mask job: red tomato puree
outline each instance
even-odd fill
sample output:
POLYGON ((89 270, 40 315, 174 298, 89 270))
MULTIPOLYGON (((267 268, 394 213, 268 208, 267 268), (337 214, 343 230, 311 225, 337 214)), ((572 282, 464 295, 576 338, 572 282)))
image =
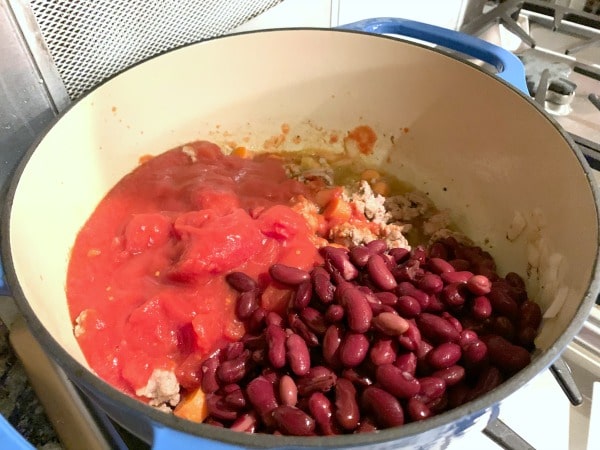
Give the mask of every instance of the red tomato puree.
POLYGON ((145 384, 154 369, 174 370, 182 387, 193 388, 199 384, 200 363, 210 353, 227 342, 239 339, 244 331, 234 312, 236 293, 224 280, 226 273, 239 270, 253 276, 265 291, 261 300, 264 307, 279 309, 290 292, 275 285, 268 275, 268 267, 277 262, 309 270, 320 258, 313 242, 314 230, 310 230, 304 218, 290 207, 298 196, 308 195, 308 186, 287 178, 280 159, 265 156, 248 159, 224 155, 216 145, 205 142, 196 142, 167 152, 151 159, 123 178, 104 198, 77 236, 68 270, 67 297, 79 344, 91 367, 102 379, 132 395, 145 384))

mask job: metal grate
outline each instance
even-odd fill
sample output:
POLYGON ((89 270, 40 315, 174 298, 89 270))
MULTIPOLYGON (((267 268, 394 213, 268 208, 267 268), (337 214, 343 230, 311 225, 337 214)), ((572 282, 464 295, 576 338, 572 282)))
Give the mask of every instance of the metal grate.
POLYGON ((70 98, 74 99, 103 80, 137 62, 181 45, 224 34, 279 3, 280 0, 30 0, 30 5, 46 45, 52 57, 70 98))

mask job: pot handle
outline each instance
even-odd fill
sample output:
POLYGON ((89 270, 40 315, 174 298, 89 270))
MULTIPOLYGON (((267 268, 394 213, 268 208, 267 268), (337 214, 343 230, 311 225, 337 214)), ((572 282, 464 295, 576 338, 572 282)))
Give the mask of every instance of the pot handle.
POLYGON ((446 48, 460 52, 483 61, 497 68, 497 76, 522 92, 529 96, 525 78, 525 70, 519 58, 507 50, 483 40, 457 31, 407 19, 382 17, 366 19, 337 27, 341 29, 360 31, 382 34, 396 34, 436 44, 446 48))
POLYGON ((24 437, 19 434, 9 423, 4 417, 4 416, 0 414, 0 440, 3 444, 3 448, 8 448, 16 450, 36 450, 31 444, 26 441, 24 437))
POLYGON ((11 293, 5 279, 5 273, 2 265, 2 261, 0 259, 0 296, 5 296, 10 297, 11 293))
POLYGON ((213 450, 241 450, 247 447, 243 447, 227 444, 174 430, 155 423, 153 423, 153 441, 152 450, 171 450, 175 448, 207 448, 213 450))

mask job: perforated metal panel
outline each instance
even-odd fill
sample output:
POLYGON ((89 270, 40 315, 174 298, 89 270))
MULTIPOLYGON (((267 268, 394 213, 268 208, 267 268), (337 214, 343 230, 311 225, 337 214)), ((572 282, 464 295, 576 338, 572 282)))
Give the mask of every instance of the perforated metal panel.
POLYGON ((71 99, 75 99, 101 81, 139 61, 184 44, 224 34, 280 2, 280 0, 30 0, 30 5, 44 40, 71 99))

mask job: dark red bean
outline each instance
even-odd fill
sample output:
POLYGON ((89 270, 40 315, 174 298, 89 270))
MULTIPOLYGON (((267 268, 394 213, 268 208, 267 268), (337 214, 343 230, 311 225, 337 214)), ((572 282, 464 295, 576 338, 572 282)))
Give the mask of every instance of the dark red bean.
POLYGON ((485 343, 479 339, 469 343, 463 347, 463 357, 466 362, 470 364, 477 364, 483 361, 487 356, 487 347, 485 343))
POLYGON ((459 333, 459 335, 461 334, 463 330, 463 326, 461 322, 455 317, 453 315, 446 311, 445 311, 441 313, 441 317, 448 321, 459 333))
POLYGON ((419 303, 422 309, 426 309, 429 303, 430 296, 424 292, 416 288, 412 283, 408 282, 400 282, 397 287, 396 292, 398 296, 409 296, 415 298, 419 303))
POLYGON ((443 379, 447 387, 456 385, 465 378, 465 368, 461 366, 457 365, 452 366, 432 372, 431 376, 438 378, 443 379))
POLYGON ((326 304, 331 303, 334 299, 335 287, 331 282, 329 273, 325 269, 321 267, 316 267, 311 273, 311 277, 314 290, 316 294, 321 301, 326 304))
POLYGON ((349 281, 354 279, 358 276, 359 272, 355 266, 352 263, 346 250, 335 247, 328 246, 322 248, 321 251, 326 261, 326 264, 330 264, 336 270, 337 270, 344 280, 349 281))
POLYGON ((355 265, 359 267, 363 267, 367 265, 368 260, 373 253, 368 247, 364 246, 354 246, 350 251, 349 255, 351 260, 355 265))
POLYGON ((479 296, 474 298, 471 308, 471 312, 474 318, 481 320, 485 319, 491 316, 492 312, 492 306, 490 300, 485 296, 479 296))
POLYGON ((454 267, 455 271, 469 271, 471 267, 471 266, 470 262, 464 259, 458 258, 451 260, 448 262, 454 267))
POLYGON ((342 377, 350 381, 355 385, 365 387, 373 384, 373 380, 367 374, 363 373, 358 373, 355 369, 347 368, 342 371, 342 377))
POLYGON ((267 313, 264 308, 258 307, 252 314, 246 324, 247 331, 251 333, 256 333, 260 331, 264 326, 267 313))
POLYGON ((400 345, 409 351, 416 351, 420 344, 422 339, 421 334, 419 328, 416 323, 412 318, 408 320, 409 327, 406 332, 402 335, 398 337, 398 341, 400 345))
POLYGON ((224 396, 224 401, 226 405, 237 410, 243 409, 246 405, 246 399, 241 389, 238 387, 237 389, 229 393, 224 396))
POLYGON ((388 251, 388 253, 394 260, 397 264, 406 261, 410 255, 410 251, 408 249, 402 248, 393 248, 388 251))
POLYGON ((416 320, 420 330, 423 335, 435 343, 452 342, 458 341, 460 334, 453 325, 443 318, 429 313, 422 313, 416 320))
POLYGON ((314 392, 327 392, 335 385, 337 378, 336 374, 329 368, 322 366, 314 366, 309 370, 307 374, 298 378, 297 383, 298 392, 302 397, 307 396, 314 392))
POLYGON ((320 312, 313 308, 307 307, 300 312, 300 316, 309 329, 318 335, 324 334, 327 328, 327 325, 323 316, 320 312))
POLYGON ((428 255, 430 259, 437 258, 444 260, 448 260, 449 254, 448 248, 441 242, 437 241, 430 245, 428 249, 428 255))
POLYGON ((466 285, 467 289, 472 293, 477 296, 486 295, 490 292, 492 284, 490 280, 486 276, 480 275, 475 275, 468 280, 467 279, 466 285))
POLYGON ((365 294, 356 288, 349 288, 351 289, 346 289, 342 295, 342 303, 345 308, 348 327, 353 331, 357 333, 364 333, 369 330, 373 313, 365 294))
POLYGON ((389 312, 382 312, 372 319, 371 323, 374 328, 384 334, 390 336, 399 336, 408 330, 409 326, 408 321, 395 313, 389 312))
POLYGON ((470 401, 490 391, 501 384, 504 380, 500 371, 497 367, 490 365, 485 368, 480 372, 475 385, 467 394, 464 400, 466 401, 470 401))
POLYGON ((407 405, 407 412, 412 421, 420 421, 428 418, 432 416, 432 413, 425 403, 417 398, 413 397, 414 398, 409 399, 407 405))
POLYGON ((417 358, 414 352, 410 352, 408 353, 398 354, 393 364, 397 367, 403 372, 407 372, 414 376, 416 372, 417 366, 417 358))
POLYGON ((356 390, 352 382, 344 378, 339 378, 335 387, 335 415, 337 423, 344 429, 350 431, 355 429, 359 425, 360 415, 356 390))
POLYGON ((420 389, 420 384, 418 380, 409 373, 403 372, 397 367, 391 364, 387 364, 376 367, 376 377, 377 381, 382 388, 396 397, 401 398, 409 398, 417 394, 420 389))
POLYGON ((259 376, 249 382, 246 389, 246 393, 249 401, 260 416, 263 421, 268 425, 273 423, 270 412, 278 406, 277 400, 276 398, 274 384, 269 381, 263 376, 259 376))
POLYGON ((277 313, 273 311, 271 311, 266 313, 265 319, 265 323, 267 327, 271 325, 282 327, 283 325, 283 318, 277 313))
POLYGON ((249 290, 240 293, 237 299, 236 308, 236 315, 240 320, 244 321, 250 317, 259 306, 259 302, 257 296, 257 291, 253 290, 249 290))
POLYGON ((348 332, 342 339, 339 349, 339 358, 341 363, 346 367, 355 367, 362 363, 367 355, 369 347, 369 342, 367 338, 364 334, 358 333, 348 332))
POLYGON ((373 386, 369 386, 362 392, 361 400, 366 410, 373 414, 378 424, 383 427, 390 427, 399 426, 404 424, 404 412, 400 403, 393 395, 380 388, 373 386))
POLYGON ((466 284, 469 279, 475 275, 469 271, 456 271, 454 272, 445 272, 440 275, 445 284, 457 283, 466 284))
POLYGON ((439 275, 443 273, 450 272, 454 272, 455 268, 447 261, 441 258, 437 257, 431 257, 427 263, 428 268, 434 273, 439 275))
POLYGON ((414 248, 413 249, 411 255, 411 259, 417 261, 422 264, 426 261, 427 257, 427 253, 424 247, 423 246, 419 246, 414 248))
POLYGON ((248 275, 242 272, 236 271, 237 272, 232 272, 226 275, 226 280, 230 286, 240 292, 256 291, 258 288, 256 281, 248 275))
POLYGON ((241 380, 245 376, 248 369, 248 365, 251 355, 249 350, 244 350, 243 353, 235 358, 222 362, 217 369, 217 378, 224 384, 235 383, 241 380))
POLYGON ((292 305, 295 309, 300 310, 306 308, 309 304, 311 300, 312 296, 313 286, 311 281, 308 280, 298 285, 296 289, 292 298, 292 305))
POLYGON ((257 417, 254 412, 249 412, 241 415, 234 421, 230 427, 231 430, 241 432, 254 433, 257 427, 258 423, 257 417))
POLYGON ((520 308, 519 327, 522 329, 528 327, 532 328, 536 331, 538 329, 542 319, 542 313, 540 308, 538 304, 534 302, 528 300, 521 303, 520 308))
POLYGON ((395 279, 382 256, 378 254, 374 254, 369 259, 367 266, 367 270, 371 279, 380 289, 388 291, 396 288, 397 284, 395 279))
POLYGON ((315 422, 313 418, 300 409, 290 406, 284 406, 286 405, 275 408, 271 413, 275 423, 279 431, 286 435, 303 436, 309 436, 313 434, 315 427, 315 422))
POLYGON ((431 313, 438 314, 446 310, 447 309, 446 305, 442 302, 440 298, 440 294, 430 295, 429 300, 427 306, 424 310, 431 313))
POLYGON ((439 275, 432 273, 427 273, 417 281, 417 287, 428 294, 435 294, 441 292, 444 287, 444 283, 439 275))
POLYGON ((201 385, 202 389, 205 394, 213 393, 219 389, 219 384, 217 380, 216 372, 219 365, 219 361, 217 357, 212 357, 207 359, 202 363, 201 368, 202 376, 201 381, 201 385))
POLYGON ((279 397, 282 405, 293 406, 297 405, 298 395, 298 389, 292 377, 288 375, 283 375, 279 381, 279 397))
POLYGON ((397 302, 398 298, 393 292, 383 291, 382 292, 378 292, 374 294, 377 299, 383 304, 385 305, 394 306, 397 302))
POLYGON ((517 320, 519 313, 519 306, 515 300, 511 298, 509 294, 503 290, 493 286, 491 290, 487 295, 488 298, 492 306, 493 311, 501 315, 506 316, 512 320, 517 320))
POLYGON ((474 331, 470 329, 466 329, 462 331, 461 330, 458 343, 461 347, 463 349, 469 344, 478 340, 478 334, 474 331))
POLYGON ((440 397, 445 393, 446 389, 446 383, 444 379, 439 377, 433 376, 428 376, 419 378, 420 388, 418 395, 421 400, 428 402, 432 400, 436 399, 440 397))
POLYGON ((344 317, 345 313, 344 308, 340 305, 336 304, 332 304, 328 306, 328 307, 325 313, 325 318, 331 323, 336 323, 341 321, 344 317))
POLYGON ((322 392, 315 392, 308 398, 308 406, 310 413, 315 420, 320 432, 324 435, 331 435, 336 434, 334 430, 332 406, 330 401, 322 392))
POLYGON ((526 327, 519 330, 516 337, 518 344, 524 347, 529 350, 533 350, 535 346, 535 339, 538 333, 536 328, 530 327, 526 327))
POLYGON ((290 327, 293 331, 304 339, 309 347, 317 347, 319 344, 319 340, 316 334, 310 330, 306 323, 301 320, 297 314, 288 314, 288 322, 290 327))
POLYGON ((422 340, 418 348, 416 349, 415 354, 417 358, 418 363, 417 370, 421 369, 422 372, 426 372, 431 370, 428 363, 426 359, 428 354, 434 347, 429 342, 422 340))
POLYGON ((267 343, 269 362, 270 360, 272 366, 277 369, 282 368, 286 362, 286 349, 285 345, 286 339, 286 333, 281 327, 274 325, 269 325, 266 330, 265 334, 267 343))
POLYGON ((310 354, 306 342, 297 334, 294 333, 287 337, 285 344, 287 361, 293 373, 299 376, 307 374, 310 368, 310 354))
POLYGON ((206 395, 206 404, 208 413, 213 417, 220 420, 229 421, 237 419, 238 413, 236 409, 229 406, 225 403, 223 397, 214 393, 206 395))
POLYGON ((392 270, 392 273, 395 279, 399 282, 414 282, 425 273, 424 269, 420 267, 420 263, 415 260, 410 259, 403 263, 392 270))
POLYGON ((427 363, 434 369, 441 369, 449 367, 455 364, 460 360, 462 353, 460 346, 457 344, 449 342, 445 342, 434 348, 427 354, 427 363))
POLYGON ((310 275, 307 271, 294 267, 285 265, 283 264, 277 263, 272 265, 269 269, 269 273, 273 279, 284 284, 292 286, 296 286, 310 279, 310 275))
POLYGON ((322 348, 324 360, 328 364, 332 367, 336 367, 340 365, 339 354, 339 349, 343 333, 341 329, 338 325, 330 325, 327 330, 323 338, 323 343, 322 348))
POLYGON ((413 297, 406 295, 398 297, 395 307, 400 315, 406 318, 413 318, 417 316, 421 313, 422 308, 420 303, 413 297))
POLYGON ((514 272, 508 272, 504 277, 507 282, 512 286, 521 290, 526 290, 526 286, 525 282, 522 277, 518 274, 514 272))
POLYGON ((375 342, 371 347, 369 352, 369 356, 371 361, 374 365, 391 364, 396 360, 397 346, 397 342, 390 339, 383 339, 375 342))
POLYGON ((388 250, 388 245, 385 240, 381 239, 377 239, 367 243, 366 246, 372 253, 373 254, 378 253, 382 253, 388 250))
POLYGON ((512 322, 508 317, 502 316, 496 316, 491 319, 489 326, 491 333, 499 335, 512 342, 515 340, 516 334, 516 329, 512 322))
POLYGON ((446 285, 443 289, 441 296, 443 303, 453 309, 457 309, 463 306, 466 301, 466 293, 464 287, 464 283, 453 283, 446 285))
POLYGON ((506 373, 512 374, 526 367, 531 361, 531 355, 526 349, 520 346, 512 344, 501 336, 493 335, 489 335, 482 338, 486 345, 490 362, 506 373))

